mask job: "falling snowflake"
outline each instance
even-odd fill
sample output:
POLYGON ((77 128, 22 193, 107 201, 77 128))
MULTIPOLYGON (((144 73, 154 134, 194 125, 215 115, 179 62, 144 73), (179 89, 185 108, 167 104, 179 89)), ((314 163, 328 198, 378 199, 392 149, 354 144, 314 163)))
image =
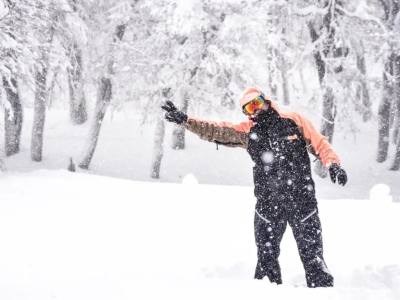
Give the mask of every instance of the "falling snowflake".
POLYGON ((266 166, 265 165, 264 170, 267 174, 270 170, 272 168, 269 166, 266 166))
POLYGON ((264 152, 261 157, 264 163, 268 163, 266 164, 272 163, 274 158, 272 152, 264 152))
POLYGON ((251 138, 249 139, 256 140, 258 139, 258 135, 255 133, 251 133, 249 137, 251 138))

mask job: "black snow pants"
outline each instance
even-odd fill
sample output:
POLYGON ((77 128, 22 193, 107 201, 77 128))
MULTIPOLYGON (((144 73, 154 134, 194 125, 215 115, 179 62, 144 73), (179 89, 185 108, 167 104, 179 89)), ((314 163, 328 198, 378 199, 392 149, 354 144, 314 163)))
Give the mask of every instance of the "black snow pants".
POLYGON ((330 274, 323 257, 323 248, 321 232, 321 225, 316 201, 304 201, 300 202, 294 201, 280 201, 281 196, 276 199, 271 199, 267 202, 263 199, 259 199, 262 203, 262 211, 256 207, 254 224, 258 258, 255 275, 255 279, 263 279, 266 275, 270 281, 278 284, 282 284, 281 272, 278 260, 280 252, 280 244, 288 222, 291 227, 296 241, 299 253, 301 259, 305 270, 307 285, 309 287, 328 287, 333 286, 333 276, 330 274))

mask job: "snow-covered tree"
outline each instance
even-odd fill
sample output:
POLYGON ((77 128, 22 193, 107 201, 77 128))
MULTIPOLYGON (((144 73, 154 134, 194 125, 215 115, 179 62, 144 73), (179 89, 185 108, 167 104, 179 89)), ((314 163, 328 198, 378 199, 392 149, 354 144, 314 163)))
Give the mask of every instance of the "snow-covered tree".
POLYGON ((385 48, 386 59, 384 63, 383 84, 383 96, 379 108, 379 136, 377 162, 383 162, 387 159, 390 139, 390 128, 394 125, 395 129, 393 133, 393 140, 396 145, 396 149, 395 158, 391 167, 392 170, 398 170, 400 167, 400 145, 399 141, 400 115, 400 109, 398 109, 400 101, 400 94, 399 90, 400 80, 400 71, 399 67, 400 61, 400 42, 399 38, 400 18, 400 1, 396 0, 383 0, 379 2, 383 9, 383 22, 385 30, 385 39, 383 40, 385 48))
MULTIPOLYGON (((121 45, 122 40, 132 19, 136 11, 136 4, 140 1, 137 0, 133 1, 125 1, 112 3, 104 2, 101 3, 99 14, 95 15, 96 19, 92 25, 98 26, 103 25, 107 22, 109 23, 105 27, 105 32, 95 34, 94 39, 99 37, 96 35, 106 36, 107 46, 105 52, 101 53, 100 59, 102 63, 101 67, 98 69, 97 98, 90 128, 89 135, 83 157, 79 164, 79 168, 88 169, 94 154, 97 144, 101 127, 105 114, 113 96, 113 82, 116 71, 116 56, 121 45)), ((99 7, 99 3, 93 3, 97 10, 99 7)), ((104 43, 104 38, 99 42, 104 43)))
POLYGON ((67 24, 67 28, 70 28, 67 37, 64 42, 66 48, 70 63, 67 68, 70 99, 70 115, 71 121, 75 124, 83 124, 87 119, 87 108, 85 92, 84 71, 84 61, 83 48, 86 42, 85 38, 86 34, 86 29, 82 18, 85 14, 85 10, 80 0, 69 0, 69 5, 72 12, 65 14, 64 22, 67 24))
POLYGON ((50 64, 50 57, 53 46, 53 42, 56 29, 59 24, 58 20, 59 16, 59 9, 54 1, 44 1, 36 3, 36 9, 33 13, 40 22, 35 24, 34 33, 39 44, 37 46, 35 59, 35 63, 33 67, 33 74, 35 85, 34 108, 34 113, 32 129, 31 144, 31 157, 33 161, 42 161, 43 149, 44 129, 46 117, 46 110, 48 95, 47 83, 50 64))
POLYGON ((18 87, 18 74, 24 69, 24 65, 31 54, 26 49, 30 44, 26 37, 27 33, 24 30, 28 21, 24 19, 24 15, 29 9, 25 3, 10 1, 5 2, 1 2, 2 8, 0 18, 0 73, 2 85, 5 91, 6 96, 5 111, 5 152, 7 156, 18 153, 20 148, 20 141, 23 118, 23 111, 20 94, 18 87))

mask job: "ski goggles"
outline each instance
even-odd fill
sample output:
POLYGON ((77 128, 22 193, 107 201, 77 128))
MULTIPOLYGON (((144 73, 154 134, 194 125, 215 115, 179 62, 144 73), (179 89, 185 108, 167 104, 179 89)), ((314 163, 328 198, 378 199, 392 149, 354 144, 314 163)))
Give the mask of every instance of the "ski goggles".
POLYGON ((258 96, 243 106, 243 113, 247 115, 254 115, 254 113, 258 110, 262 109, 266 101, 264 97, 261 95, 258 96))

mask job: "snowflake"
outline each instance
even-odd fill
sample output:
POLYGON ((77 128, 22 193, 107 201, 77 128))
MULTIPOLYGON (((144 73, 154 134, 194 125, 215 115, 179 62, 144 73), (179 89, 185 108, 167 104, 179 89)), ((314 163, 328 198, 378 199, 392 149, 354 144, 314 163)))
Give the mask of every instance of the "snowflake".
POLYGON ((264 152, 261 157, 264 163, 268 164, 272 163, 274 158, 272 152, 264 152))
POLYGON ((255 133, 251 133, 249 137, 251 138, 249 139, 256 140, 258 139, 258 135, 255 133))

